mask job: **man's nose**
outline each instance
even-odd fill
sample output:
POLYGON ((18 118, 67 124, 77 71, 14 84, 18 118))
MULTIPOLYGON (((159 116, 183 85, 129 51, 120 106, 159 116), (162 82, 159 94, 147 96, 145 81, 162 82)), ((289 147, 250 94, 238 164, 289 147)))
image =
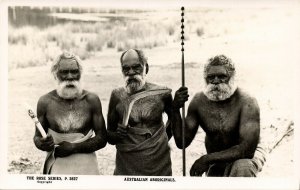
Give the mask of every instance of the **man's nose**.
POLYGON ((136 73, 131 67, 128 72, 128 75, 131 76, 136 74, 136 73))
POLYGON ((216 75, 212 81, 212 84, 220 84, 221 82, 221 81, 216 75))
POLYGON ((70 72, 69 71, 66 77, 66 79, 70 80, 74 79, 74 75, 70 72))

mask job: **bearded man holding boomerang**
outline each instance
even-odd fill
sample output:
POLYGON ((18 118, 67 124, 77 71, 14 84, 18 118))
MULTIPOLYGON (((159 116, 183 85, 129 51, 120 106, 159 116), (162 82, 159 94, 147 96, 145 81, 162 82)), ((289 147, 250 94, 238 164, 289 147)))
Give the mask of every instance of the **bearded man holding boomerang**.
POLYGON ((130 49, 122 53, 120 60, 123 74, 125 81, 125 87, 121 87, 113 90, 111 94, 108 112, 108 142, 113 145, 116 145, 117 152, 116 155, 116 165, 114 175, 128 175, 151 176, 168 176, 172 175, 170 153, 170 149, 168 145, 168 140, 172 137, 171 128, 172 108, 175 106, 180 107, 187 100, 187 96, 182 100, 176 99, 172 100, 171 90, 167 88, 151 83, 146 82, 145 78, 149 68, 146 57, 141 50, 130 49), (165 112, 168 116, 168 121, 165 128, 162 115, 165 112))
POLYGON ((46 138, 42 137, 40 132, 36 129, 34 140, 36 147, 41 150, 48 152, 43 168, 43 174, 76 174, 95 175, 99 174, 97 160, 95 151, 105 147, 107 142, 106 137, 106 133, 105 122, 103 118, 101 103, 97 95, 82 89, 80 85, 80 80, 82 72, 81 60, 76 56, 69 53, 64 53, 57 58, 52 67, 51 70, 58 83, 57 89, 51 91, 40 98, 37 107, 37 117, 44 129, 48 134, 46 138))

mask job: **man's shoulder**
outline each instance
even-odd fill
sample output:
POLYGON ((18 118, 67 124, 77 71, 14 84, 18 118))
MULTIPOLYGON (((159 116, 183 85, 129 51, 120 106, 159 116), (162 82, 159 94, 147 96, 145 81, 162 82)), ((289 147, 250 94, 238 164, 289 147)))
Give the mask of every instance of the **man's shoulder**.
POLYGON ((126 93, 126 89, 123 87, 118 87, 114 89, 113 88, 111 95, 115 97, 119 97, 123 94, 126 93))
POLYGON ((192 99, 189 105, 189 109, 192 110, 196 111, 197 109, 198 111, 199 105, 204 105, 204 100, 205 102, 207 98, 205 98, 205 96, 203 92, 198 92, 194 94, 192 99))
POLYGON ((258 110, 259 110, 259 105, 257 99, 252 95, 248 92, 243 89, 238 88, 237 91, 238 96, 241 104, 242 106, 243 107, 247 109, 258 110))
POLYGON ((48 105, 51 101, 55 100, 56 96, 56 90, 53 90, 41 96, 38 100, 38 101, 37 105, 38 109, 45 110, 47 109, 48 105))
POLYGON ((88 107, 92 109, 93 110, 98 110, 98 111, 102 109, 102 107, 101 102, 99 97, 96 93, 85 90, 84 89, 80 98, 80 101, 83 101, 87 103, 88 107))
POLYGON ((88 98, 95 98, 99 96, 96 94, 96 93, 85 90, 83 90, 82 95, 82 96, 86 96, 88 98))
POLYGON ((201 92, 196 92, 194 96, 193 95, 193 100, 192 101, 198 102, 203 101, 207 99, 203 91, 199 91, 201 92))
POLYGON ((237 94, 240 98, 242 102, 255 103, 257 103, 257 101, 255 97, 251 94, 245 90, 240 88, 237 88, 236 92, 237 94))
POLYGON ((126 91, 125 87, 118 87, 114 89, 113 89, 111 93, 110 100, 110 102, 112 102, 116 103, 122 100, 123 98, 128 96, 126 91))
POLYGON ((96 93, 85 90, 83 90, 81 97, 82 99, 86 99, 88 102, 92 102, 92 103, 96 101, 100 101, 100 99, 98 95, 96 93))
POLYGON ((53 90, 43 95, 39 98, 39 102, 43 103, 47 103, 48 102, 52 99, 56 97, 56 90, 53 90))

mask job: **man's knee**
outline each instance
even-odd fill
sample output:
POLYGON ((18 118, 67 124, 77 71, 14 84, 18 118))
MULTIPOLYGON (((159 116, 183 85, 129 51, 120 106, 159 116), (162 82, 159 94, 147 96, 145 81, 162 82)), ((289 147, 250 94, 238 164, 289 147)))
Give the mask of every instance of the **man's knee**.
POLYGON ((251 159, 239 159, 234 162, 231 168, 229 175, 229 177, 256 177, 257 171, 257 169, 253 163, 251 159))

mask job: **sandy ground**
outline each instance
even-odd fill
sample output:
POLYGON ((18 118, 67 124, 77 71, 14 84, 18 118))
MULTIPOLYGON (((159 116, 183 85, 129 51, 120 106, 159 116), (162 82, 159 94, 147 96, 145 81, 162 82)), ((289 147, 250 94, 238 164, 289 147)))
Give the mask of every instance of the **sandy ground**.
MULTIPOLYGON (((284 132, 294 117, 294 108, 293 101, 295 97, 295 79, 294 72, 297 68, 299 45, 295 42, 300 40, 299 35, 299 29, 295 27, 295 18, 299 14, 281 12, 277 15, 276 10, 271 20, 263 19, 243 25, 238 25, 242 28, 236 35, 230 34, 221 37, 201 38, 192 33, 186 43, 186 81, 191 97, 203 87, 202 74, 202 65, 210 56, 221 53, 230 56, 236 64, 238 75, 237 80, 239 85, 257 98, 261 109, 261 124, 263 140, 267 147, 272 147, 284 132)), ((8 157, 9 173, 39 173, 39 169, 46 154, 36 149, 33 143, 34 125, 29 118, 23 105, 25 101, 35 109, 38 98, 42 95, 55 88, 55 82, 50 73, 50 65, 37 67, 10 70, 8 80, 9 90, 8 94, 9 134, 9 152, 8 157)), ((123 85, 119 59, 120 54, 112 50, 108 50, 98 53, 92 58, 84 61, 84 72, 83 81, 85 88, 98 94, 102 103, 104 117, 106 117, 109 97, 112 90, 117 87, 123 85)), ((149 58, 150 69, 148 81, 161 84, 172 88, 174 93, 181 84, 180 71, 180 63, 181 57, 179 44, 170 44, 166 47, 161 47, 145 50, 149 58)), ((294 135, 292 134, 283 140, 277 148, 269 155, 264 168, 260 175, 262 177, 287 177, 293 175, 294 157, 293 152, 294 142, 293 144, 294 135)), ((108 145, 97 152, 100 172, 104 175, 112 175, 114 167, 115 147, 108 145)), ((204 133, 200 129, 191 146, 187 148, 187 172, 195 160, 205 153, 203 142, 204 138, 204 133)), ((172 138, 170 142, 172 161, 173 175, 181 176, 181 150, 177 149, 172 138)))

